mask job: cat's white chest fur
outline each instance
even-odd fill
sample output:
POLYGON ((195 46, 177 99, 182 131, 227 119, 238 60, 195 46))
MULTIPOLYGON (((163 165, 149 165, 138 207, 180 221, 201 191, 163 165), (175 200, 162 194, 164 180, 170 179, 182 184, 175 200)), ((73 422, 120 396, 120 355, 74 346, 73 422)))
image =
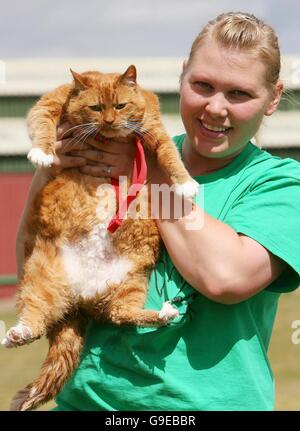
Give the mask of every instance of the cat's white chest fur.
POLYGON ((63 264, 68 281, 75 296, 80 296, 84 298, 92 297, 97 293, 105 293, 110 284, 121 283, 126 277, 132 266, 132 262, 128 259, 117 255, 112 243, 112 235, 107 229, 108 224, 114 214, 114 207, 105 213, 105 217, 102 216, 105 212, 99 205, 96 210, 100 220, 98 224, 94 226, 89 235, 73 245, 64 245, 61 250, 62 254, 63 264))

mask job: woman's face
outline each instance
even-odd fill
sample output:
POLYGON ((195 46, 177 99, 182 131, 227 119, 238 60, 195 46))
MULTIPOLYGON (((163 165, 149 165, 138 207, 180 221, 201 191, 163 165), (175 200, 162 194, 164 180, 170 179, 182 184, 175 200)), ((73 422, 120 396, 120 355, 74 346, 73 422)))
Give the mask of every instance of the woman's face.
POLYGON ((182 119, 193 151, 202 156, 212 158, 222 158, 239 153, 258 130, 264 115, 272 115, 279 101, 282 88, 276 87, 273 95, 267 87, 265 79, 266 73, 266 68, 262 61, 246 52, 222 48, 216 42, 206 42, 198 48, 190 65, 185 66, 180 91, 180 107, 182 119))

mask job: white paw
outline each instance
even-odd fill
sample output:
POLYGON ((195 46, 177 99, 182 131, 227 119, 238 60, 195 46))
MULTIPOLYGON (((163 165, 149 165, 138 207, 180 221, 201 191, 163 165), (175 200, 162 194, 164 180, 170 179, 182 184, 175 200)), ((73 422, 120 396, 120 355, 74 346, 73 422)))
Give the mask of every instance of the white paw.
POLYGON ((187 198, 191 198, 195 196, 198 193, 199 185, 194 179, 193 181, 189 181, 185 183, 181 184, 175 184, 175 193, 179 196, 183 196, 187 198))
POLYGON ((6 337, 2 340, 1 344, 8 348, 21 345, 26 344, 32 339, 32 330, 27 326, 21 323, 20 323, 15 326, 9 329, 9 330, 6 335, 6 337))
POLYGON ((46 154, 45 152, 38 148, 32 148, 29 152, 27 156, 28 160, 29 160, 35 165, 49 167, 53 164, 54 160, 54 156, 51 154, 46 154))
POLYGON ((167 321, 174 319, 176 317, 178 317, 179 313, 177 309, 169 302, 171 301, 165 301, 159 313, 159 318, 164 320, 167 321))

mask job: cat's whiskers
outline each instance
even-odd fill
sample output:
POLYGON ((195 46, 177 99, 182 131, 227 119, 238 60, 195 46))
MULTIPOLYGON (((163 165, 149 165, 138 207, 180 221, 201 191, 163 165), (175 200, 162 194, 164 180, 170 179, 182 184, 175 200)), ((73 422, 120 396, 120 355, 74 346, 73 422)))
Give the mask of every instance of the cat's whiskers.
POLYGON ((75 129, 80 128, 84 128, 86 126, 95 125, 95 126, 100 123, 90 122, 92 123, 85 123, 74 126, 65 131, 62 135, 62 140, 66 134, 75 129))
POLYGON ((91 136, 95 137, 98 132, 98 123, 87 123, 79 126, 83 129, 77 136, 74 136, 68 144, 68 145, 72 145, 74 143, 81 144, 83 145, 86 140, 91 136))
MULTIPOLYGON (((81 146, 83 146, 86 140, 91 136, 92 136, 95 131, 95 128, 91 128, 93 129, 85 130, 80 136, 79 134, 79 138, 77 142, 78 143, 83 145, 81 146)), ((96 130, 97 132, 97 129, 96 130)))
POLYGON ((155 139, 154 135, 150 132, 149 131, 142 128, 142 123, 137 121, 127 120, 123 127, 125 127, 133 131, 138 135, 142 137, 147 136, 152 139, 155 139))

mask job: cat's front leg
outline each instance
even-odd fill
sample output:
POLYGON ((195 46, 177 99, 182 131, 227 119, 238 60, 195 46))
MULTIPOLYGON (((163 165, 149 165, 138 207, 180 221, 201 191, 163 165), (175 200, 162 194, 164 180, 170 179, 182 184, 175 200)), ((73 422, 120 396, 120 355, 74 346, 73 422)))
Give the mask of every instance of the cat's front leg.
POLYGON ((29 134, 31 138, 33 146, 27 155, 29 161, 36 166, 47 167, 51 167, 54 161, 55 151, 54 146, 56 139, 56 126, 45 113, 43 109, 38 109, 38 106, 35 106, 29 114, 27 121, 28 124, 29 134))
POLYGON ((46 167, 51 167, 54 161, 54 154, 46 154, 42 149, 38 148, 32 148, 29 152, 27 156, 28 160, 33 164, 37 166, 46 167))
POLYGON ((162 133, 159 137, 159 145, 157 146, 156 153, 157 161, 159 165, 171 181, 174 186, 175 193, 179 196, 183 196, 187 198, 191 198, 195 196, 198 192, 199 184, 190 176, 183 163, 180 157, 177 149, 174 142, 169 138, 167 134, 162 133))
POLYGON ((63 86, 43 96, 34 106, 29 112, 27 119, 28 132, 32 142, 32 148, 28 153, 27 157, 34 165, 48 167, 52 165, 54 161, 55 152, 54 145, 56 141, 56 128, 61 120, 62 110, 69 90, 69 86, 63 86))

